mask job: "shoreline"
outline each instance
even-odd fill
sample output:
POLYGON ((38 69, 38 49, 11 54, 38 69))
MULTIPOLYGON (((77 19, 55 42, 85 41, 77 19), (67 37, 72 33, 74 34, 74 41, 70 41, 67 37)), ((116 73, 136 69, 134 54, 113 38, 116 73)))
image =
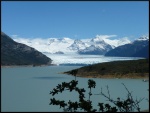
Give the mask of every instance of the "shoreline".
MULTIPOLYGON (((135 76, 131 77, 124 75, 118 77, 113 75, 109 75, 99 76, 90 76, 86 75, 88 76, 76 75, 76 77, 87 78, 95 78, 108 79, 139 79, 148 80, 145 82, 149 82, 149 75, 145 76, 135 76)), ((67 73, 63 73, 61 74, 65 74, 73 76, 75 76, 67 73)), ((144 81, 143 80, 143 82, 144 82, 144 81)))
POLYGON ((46 64, 44 65, 9 65, 5 66, 1 65, 1 68, 9 68, 22 67, 39 67, 52 66, 57 66, 57 64, 46 64))
POLYGON ((78 76, 76 77, 89 78, 97 78, 101 79, 99 78, 104 79, 139 79, 148 80, 149 82, 149 78, 147 77, 119 77, 121 78, 115 77, 99 77, 85 76, 86 77, 82 76, 78 76))
MULTIPOLYGON (((149 82, 149 78, 149 74, 145 76, 135 76, 131 77, 124 75, 117 77, 119 76, 110 75, 98 76, 100 75, 95 76, 97 75, 93 76, 89 75, 84 76, 80 75, 76 75, 76 77, 87 78, 94 78, 109 79, 139 79, 148 80, 147 82, 149 82)), ((54 66, 59 66, 56 64, 48 64, 46 65, 17 65, 3 66, 1 64, 1 68, 9 68, 24 67, 39 67, 54 66)), ((70 73, 62 72, 59 74, 65 74, 73 76, 75 75, 68 74, 70 73)))

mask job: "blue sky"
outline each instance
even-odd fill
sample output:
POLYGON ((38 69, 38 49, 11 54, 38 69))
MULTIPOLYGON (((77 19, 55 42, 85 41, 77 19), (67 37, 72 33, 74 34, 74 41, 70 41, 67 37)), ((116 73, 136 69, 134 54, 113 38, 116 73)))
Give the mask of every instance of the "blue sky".
POLYGON ((117 38, 127 37, 131 39, 131 40, 139 37, 143 35, 147 35, 149 31, 149 10, 148 1, 131 1, 133 2, 127 1, 102 1, 81 1, 61 1, 38 1, 24 1, 26 2, 20 1, 15 1, 11 2, 11 1, 4 2, 4 0, 1 4, 1 30, 5 33, 10 36, 14 35, 18 35, 19 37, 34 38, 51 38, 49 37, 57 38, 61 38, 66 37, 78 39, 89 38, 93 38, 97 35, 117 35, 116 39, 117 38))

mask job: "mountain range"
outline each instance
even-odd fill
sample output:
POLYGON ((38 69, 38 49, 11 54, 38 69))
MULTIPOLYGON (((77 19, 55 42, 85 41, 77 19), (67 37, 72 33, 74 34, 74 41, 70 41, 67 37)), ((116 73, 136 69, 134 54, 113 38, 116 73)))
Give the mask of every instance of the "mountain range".
POLYGON ((47 65, 51 64, 52 60, 45 55, 35 49, 24 44, 23 44, 16 42, 8 36, 5 33, 1 32, 1 64, 2 66, 15 65, 47 65))
POLYGON ((149 57, 149 37, 147 36, 143 36, 133 41, 130 41, 130 40, 126 38, 114 39, 110 39, 110 37, 116 37, 113 35, 97 35, 96 37, 88 39, 82 39, 60 38, 51 38, 43 39, 37 38, 33 39, 19 38, 14 38, 14 40, 20 43, 23 43, 36 49, 41 52, 45 53, 58 54, 70 54, 77 53, 75 54, 96 55, 115 56, 124 57, 149 57))
POLYGON ((120 46, 117 47, 109 51, 104 55, 107 56, 115 56, 119 57, 117 56, 122 57, 140 57, 149 58, 149 37, 147 36, 143 37, 145 36, 141 37, 131 43, 120 46))
POLYGON ((56 53, 73 54, 71 53, 84 54, 93 54, 104 55, 104 54, 112 49, 121 45, 127 44, 131 42, 131 41, 126 38, 110 40, 109 37, 113 37, 113 34, 112 36, 98 35, 96 37, 88 39, 80 39, 62 38, 63 39, 57 38, 51 38, 43 39, 37 38, 33 39, 19 38, 12 38, 16 41, 20 43, 23 43, 29 46, 37 49, 38 51, 43 52, 55 54, 56 53))

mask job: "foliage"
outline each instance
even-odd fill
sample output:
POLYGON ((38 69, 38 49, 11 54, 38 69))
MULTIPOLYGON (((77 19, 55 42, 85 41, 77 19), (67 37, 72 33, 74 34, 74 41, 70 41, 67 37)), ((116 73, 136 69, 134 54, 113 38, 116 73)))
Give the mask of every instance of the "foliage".
MULTIPOLYGON (((101 93, 97 95, 101 95, 108 99, 108 101, 114 104, 116 106, 111 106, 111 105, 107 103, 106 104, 99 102, 98 104, 98 108, 100 109, 94 109, 92 105, 92 100, 91 102, 90 98, 93 94, 92 93, 92 88, 95 88, 96 86, 96 82, 94 80, 90 79, 88 81, 88 88, 90 89, 88 94, 89 96, 88 100, 85 99, 85 94, 86 90, 83 88, 81 88, 77 87, 78 83, 78 81, 74 80, 71 81, 67 83, 68 82, 62 82, 62 84, 59 84, 51 91, 50 92, 51 95, 54 96, 59 93, 63 93, 62 92, 67 90, 71 92, 74 91, 76 91, 79 95, 79 100, 74 102, 73 103, 70 99, 69 102, 65 102, 64 100, 58 100, 54 98, 51 98, 50 101, 50 105, 55 105, 59 106, 65 110, 63 111, 69 111, 73 112, 82 111, 82 110, 86 112, 97 112, 95 111, 104 112, 131 112, 136 110, 136 111, 140 112, 140 110, 139 103, 145 98, 143 98, 139 100, 134 100, 131 94, 124 84, 123 84, 128 93, 127 96, 128 97, 124 100, 119 99, 121 98, 117 98, 117 100, 115 100, 111 99, 108 87, 107 85, 108 97, 107 95, 103 93, 102 89, 101 88, 101 93)), ((74 75, 76 75, 75 73, 74 71, 74 75)))
MULTIPOLYGON (((123 78, 121 77, 130 78, 135 78, 133 77, 137 78, 139 77, 139 78, 147 76, 148 78, 149 68, 149 59, 141 59, 137 60, 133 60, 121 61, 116 61, 101 63, 96 64, 82 67, 78 69, 75 70, 78 71, 77 75, 84 77, 86 76, 86 77, 90 76, 97 77, 104 77, 104 78, 108 76, 111 78, 123 78)), ((72 71, 75 71, 73 70, 69 71, 64 73, 68 74, 72 74, 72 71)))

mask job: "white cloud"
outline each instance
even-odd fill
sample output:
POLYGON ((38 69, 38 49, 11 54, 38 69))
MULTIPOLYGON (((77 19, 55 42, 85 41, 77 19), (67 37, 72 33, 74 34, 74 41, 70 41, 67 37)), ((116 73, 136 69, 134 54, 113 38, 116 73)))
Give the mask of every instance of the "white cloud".
POLYGON ((117 35, 96 35, 97 38, 103 39, 108 38, 117 37, 117 35))

